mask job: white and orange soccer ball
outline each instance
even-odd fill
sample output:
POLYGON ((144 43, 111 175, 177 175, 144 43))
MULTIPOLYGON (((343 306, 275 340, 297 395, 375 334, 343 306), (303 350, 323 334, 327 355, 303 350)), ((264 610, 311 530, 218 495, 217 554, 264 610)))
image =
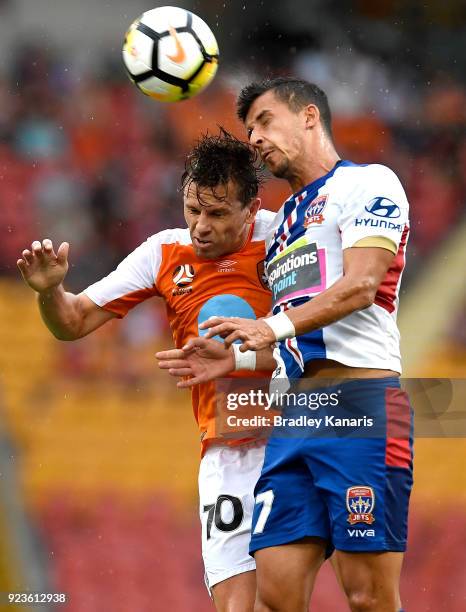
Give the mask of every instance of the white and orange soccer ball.
POLYGON ((145 12, 131 24, 126 34, 123 46, 123 58, 126 69, 132 82, 145 94, 159 101, 170 102, 186 99, 197 95, 212 81, 217 71, 219 51, 215 37, 207 24, 194 14, 182 8, 165 6, 145 12))

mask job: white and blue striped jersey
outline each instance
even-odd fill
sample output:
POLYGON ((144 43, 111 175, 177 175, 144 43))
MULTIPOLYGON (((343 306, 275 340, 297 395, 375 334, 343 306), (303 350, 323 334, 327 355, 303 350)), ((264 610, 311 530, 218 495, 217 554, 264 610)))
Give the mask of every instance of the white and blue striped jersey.
POLYGON ((314 359, 330 359, 352 367, 388 369, 401 373, 401 360, 396 319, 400 281, 405 262, 405 249, 409 231, 407 198, 399 179, 389 168, 378 164, 358 165, 348 161, 340 161, 330 172, 291 196, 280 209, 271 227, 266 260, 266 272, 272 295, 274 314, 305 303, 328 288, 343 276, 343 251, 367 237, 381 237, 388 238, 397 254, 377 292, 374 303, 366 309, 354 312, 342 319, 321 329, 278 343, 274 353, 278 365, 275 376, 300 377, 307 362, 314 359))

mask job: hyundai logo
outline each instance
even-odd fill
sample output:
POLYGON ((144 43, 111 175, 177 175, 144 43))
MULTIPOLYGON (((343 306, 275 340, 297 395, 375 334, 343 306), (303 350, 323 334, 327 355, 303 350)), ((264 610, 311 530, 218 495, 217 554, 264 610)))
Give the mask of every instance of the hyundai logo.
POLYGON ((387 198, 383 197, 376 197, 365 207, 366 211, 374 215, 379 217, 392 218, 397 218, 401 216, 400 208, 391 200, 387 198))

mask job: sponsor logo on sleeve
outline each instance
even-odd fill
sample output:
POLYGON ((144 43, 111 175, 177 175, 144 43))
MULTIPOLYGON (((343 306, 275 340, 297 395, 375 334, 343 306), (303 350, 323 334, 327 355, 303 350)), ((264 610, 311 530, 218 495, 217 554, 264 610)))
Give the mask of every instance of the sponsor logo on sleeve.
POLYGON ((354 219, 354 224, 357 228, 358 226, 372 228, 380 228, 397 231, 397 232, 402 233, 404 228, 404 224, 396 224, 392 222, 382 219, 358 218, 354 219))
POLYGON ((401 217, 401 212, 399 206, 389 199, 381 196, 379 196, 370 201, 368 205, 365 207, 366 211, 378 217, 388 218, 393 219, 401 217))
POLYGON ((349 514, 347 521, 352 525, 359 523, 364 523, 371 525, 375 520, 373 513, 375 502, 375 495, 372 487, 364 486, 352 486, 347 489, 346 498, 346 503, 349 514))
POLYGON ((406 224, 402 223, 398 223, 392 220, 398 219, 401 215, 401 211, 398 205, 388 198, 382 197, 376 197, 369 202, 365 209, 371 216, 369 217, 364 216, 356 218, 353 223, 357 227, 378 228, 396 231, 402 233, 406 224))

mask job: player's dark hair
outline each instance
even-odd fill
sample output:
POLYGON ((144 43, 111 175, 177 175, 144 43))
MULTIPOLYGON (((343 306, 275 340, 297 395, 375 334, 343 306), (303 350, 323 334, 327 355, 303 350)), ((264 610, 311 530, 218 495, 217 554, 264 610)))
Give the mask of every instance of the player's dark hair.
POLYGON ((327 97, 324 91, 315 84, 304 80, 292 77, 278 77, 271 79, 266 79, 259 82, 254 82, 244 87, 238 96, 237 105, 237 114, 241 121, 244 122, 251 106, 256 99, 268 91, 273 91, 275 96, 281 101, 287 104, 291 111, 298 113, 305 105, 314 104, 319 110, 322 124, 327 134, 332 138, 331 119, 331 113, 327 97))
POLYGON ((198 200, 202 203, 199 194, 199 188, 210 188, 214 196, 220 200, 225 199, 216 195, 216 188, 223 185, 227 190, 229 179, 236 185, 236 195, 243 207, 249 204, 257 195, 262 179, 261 168, 257 152, 248 144, 238 139, 220 127, 220 133, 214 136, 207 134, 203 135, 188 154, 185 161, 185 170, 181 178, 181 186, 183 190, 194 183, 197 191, 198 200))

